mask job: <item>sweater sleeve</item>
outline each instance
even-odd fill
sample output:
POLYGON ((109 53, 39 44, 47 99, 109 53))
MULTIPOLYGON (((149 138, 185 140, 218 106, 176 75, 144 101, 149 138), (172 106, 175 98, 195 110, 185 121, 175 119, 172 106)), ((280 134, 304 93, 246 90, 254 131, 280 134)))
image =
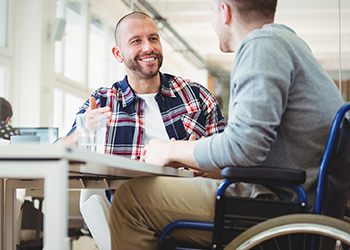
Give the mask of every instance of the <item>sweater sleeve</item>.
POLYGON ((293 68, 292 61, 285 53, 286 47, 277 42, 269 36, 259 36, 244 40, 237 54, 231 77, 228 123, 223 133, 212 136, 197 142, 194 151, 195 160, 198 166, 204 170, 208 170, 219 169, 229 165, 251 166, 259 164, 265 160, 273 142, 275 141, 277 136, 276 129, 279 125, 281 121, 283 113, 286 108, 288 100, 288 94, 293 73, 293 68))

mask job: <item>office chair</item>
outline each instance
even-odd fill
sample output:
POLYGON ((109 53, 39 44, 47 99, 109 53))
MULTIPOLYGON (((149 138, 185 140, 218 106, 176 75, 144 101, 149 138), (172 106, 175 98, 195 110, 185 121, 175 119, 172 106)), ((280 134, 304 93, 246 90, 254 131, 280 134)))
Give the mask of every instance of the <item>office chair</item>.
POLYGON ((100 250, 111 250, 111 242, 109 224, 109 217, 110 203, 105 199, 105 195, 103 194, 104 190, 99 190, 100 194, 97 192, 89 197, 86 201, 84 199, 80 207, 81 213, 90 232, 96 244, 100 250))
MULTIPOLYGON (((111 203, 107 197, 104 189, 82 189, 80 197, 80 211, 89 230, 96 244, 100 250, 110 250, 111 248, 110 234, 109 223, 109 216, 111 203)), ((114 183, 113 188, 117 188, 127 180, 118 180, 114 183)))
MULTIPOLYGON (((17 197, 22 199, 22 206, 17 216, 17 227, 18 227, 16 247, 17 250, 30 250, 43 249, 43 223, 44 217, 43 210, 45 199, 39 190, 34 190, 28 189, 18 195, 17 197), (25 199, 26 194, 28 199, 25 199)), ((72 241, 77 240, 80 236, 85 235, 81 230, 84 226, 82 217, 78 208, 78 200, 80 192, 74 190, 70 190, 68 195, 69 199, 68 216, 68 236, 71 249, 72 245, 72 241)))
POLYGON ((349 195, 350 177, 350 122, 346 116, 350 108, 350 103, 346 103, 337 113, 333 122, 319 171, 313 213, 307 213, 307 200, 305 192, 300 186, 305 180, 305 171, 278 168, 262 167, 227 167, 222 170, 221 174, 225 181, 219 186, 216 197, 215 216, 214 223, 210 223, 190 221, 179 221, 172 223, 165 228, 159 240, 159 250, 168 249, 189 249, 181 243, 173 241, 169 235, 173 230, 180 228, 188 228, 202 230, 213 230, 213 237, 211 249, 223 249, 227 250, 242 249, 350 249, 350 224, 343 220, 349 195), (275 186, 287 186, 293 189, 299 196, 298 201, 279 201, 263 200, 235 197, 226 197, 224 194, 227 187, 235 182, 261 183, 271 188, 275 186), (296 241, 305 245, 293 245, 296 241), (293 228, 297 223, 298 229, 293 228), (285 231, 281 234, 281 227, 285 231), (319 229, 324 228, 325 232, 319 229), (338 248, 334 248, 337 243, 338 248))

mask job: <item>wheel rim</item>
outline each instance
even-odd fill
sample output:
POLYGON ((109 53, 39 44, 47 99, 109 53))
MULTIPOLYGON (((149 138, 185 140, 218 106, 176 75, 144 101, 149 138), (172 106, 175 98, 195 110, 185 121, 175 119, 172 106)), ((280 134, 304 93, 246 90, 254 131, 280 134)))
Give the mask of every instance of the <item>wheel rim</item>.
POLYGON ((286 234, 297 233, 308 233, 312 234, 313 233, 319 235, 326 236, 330 236, 334 239, 339 240, 346 244, 350 245, 350 233, 345 232, 341 230, 329 226, 321 225, 317 225, 309 223, 294 223, 296 224, 291 224, 275 227, 260 233, 252 237, 239 246, 236 250, 243 250, 248 248, 246 246, 253 247, 266 240, 271 239, 277 236, 281 236, 286 234))

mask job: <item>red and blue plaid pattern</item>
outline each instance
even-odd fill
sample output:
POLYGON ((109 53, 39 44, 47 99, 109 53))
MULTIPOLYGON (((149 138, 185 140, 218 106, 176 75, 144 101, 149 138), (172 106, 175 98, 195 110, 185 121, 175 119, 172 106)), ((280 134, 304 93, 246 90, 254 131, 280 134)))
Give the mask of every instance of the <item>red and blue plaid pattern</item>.
MULTIPOLYGON (((203 136, 209 136, 223 131, 225 126, 223 117, 218 104, 212 94, 200 84, 174 76, 160 73, 161 79, 161 89, 155 97, 159 107, 168 136, 177 140, 187 140, 191 134, 195 134, 197 139, 203 136)), ((126 76, 122 81, 117 82, 113 84, 112 88, 99 88, 91 95, 95 97, 97 107, 109 106, 111 108, 112 118, 107 130, 106 153, 119 155, 134 159, 139 159, 144 143, 145 120, 144 115, 144 100, 136 96, 131 89, 127 82, 126 76)), ((88 99, 80 109, 78 113, 84 113, 90 104, 88 99)), ((71 132, 76 127, 74 122, 71 132)))

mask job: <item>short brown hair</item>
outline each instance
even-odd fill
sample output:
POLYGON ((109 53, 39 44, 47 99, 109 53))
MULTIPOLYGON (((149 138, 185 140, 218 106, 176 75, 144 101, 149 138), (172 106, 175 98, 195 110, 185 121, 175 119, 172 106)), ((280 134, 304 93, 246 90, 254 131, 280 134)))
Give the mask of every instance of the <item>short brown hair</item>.
POLYGON ((118 45, 118 43, 117 32, 118 28, 122 22, 126 20, 131 18, 132 19, 138 19, 142 20, 147 18, 152 19, 149 15, 143 12, 139 12, 135 11, 137 12, 132 12, 125 15, 118 21, 115 27, 115 28, 114 32, 116 45, 118 45))
POLYGON ((233 9, 232 11, 233 11, 239 15, 243 21, 243 22, 248 23, 257 21, 262 20, 268 20, 273 21, 274 19, 275 14, 277 5, 277 0, 228 0, 228 1, 233 9))
POLYGON ((1 122, 5 121, 8 117, 11 118, 13 114, 11 105, 10 104, 8 101, 1 97, 0 98, 0 118, 1 122))

